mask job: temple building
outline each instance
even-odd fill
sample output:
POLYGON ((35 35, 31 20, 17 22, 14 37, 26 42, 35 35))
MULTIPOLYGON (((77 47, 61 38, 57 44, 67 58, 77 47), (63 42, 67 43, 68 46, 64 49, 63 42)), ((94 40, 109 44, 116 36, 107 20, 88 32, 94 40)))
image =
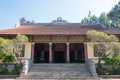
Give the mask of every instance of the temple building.
POLYGON ((24 51, 21 56, 24 59, 29 59, 33 60, 34 63, 83 63, 88 59, 96 59, 97 57, 94 52, 94 47, 92 47, 90 46, 95 44, 87 41, 86 36, 86 32, 90 30, 95 30, 105 32, 108 34, 113 34, 119 37, 120 35, 120 31, 106 28, 100 24, 86 24, 74 23, 70 23, 65 20, 61 20, 63 19, 60 17, 56 19, 58 20, 54 20, 50 23, 37 23, 26 21, 23 17, 20 21, 20 25, 13 28, 9 29, 0 30, 0 37, 8 38, 12 38, 16 36, 18 34, 22 34, 26 35, 29 39, 29 42, 31 43, 26 43, 24 51))

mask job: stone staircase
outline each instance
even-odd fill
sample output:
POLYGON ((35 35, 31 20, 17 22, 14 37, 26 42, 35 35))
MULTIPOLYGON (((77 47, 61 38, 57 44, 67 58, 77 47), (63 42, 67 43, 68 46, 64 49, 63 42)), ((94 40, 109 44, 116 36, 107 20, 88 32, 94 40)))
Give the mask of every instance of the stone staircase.
POLYGON ((17 80, 37 80, 35 79, 40 80, 99 80, 99 78, 92 77, 90 73, 86 67, 85 64, 65 64, 67 63, 61 64, 57 64, 53 63, 55 64, 33 64, 27 75, 24 75, 17 78, 17 80))

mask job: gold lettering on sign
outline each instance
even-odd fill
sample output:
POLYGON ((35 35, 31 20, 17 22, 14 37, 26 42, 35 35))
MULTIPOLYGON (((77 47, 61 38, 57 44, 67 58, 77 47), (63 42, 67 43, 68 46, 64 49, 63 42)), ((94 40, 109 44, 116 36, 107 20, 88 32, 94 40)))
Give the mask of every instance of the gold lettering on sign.
POLYGON ((81 36, 71 36, 69 39, 70 42, 84 42, 85 41, 85 37, 81 36))
POLYGON ((52 42, 67 42, 67 37, 63 36, 53 36, 51 39, 52 42))
POLYGON ((34 41, 37 42, 50 42, 50 37, 48 36, 37 36, 39 37, 34 37, 34 41))
POLYGON ((49 41, 54 42, 69 42, 67 41, 72 42, 84 42, 85 41, 85 37, 83 36, 68 36, 70 37, 66 36, 51 36, 51 39, 50 36, 37 36, 33 38, 33 41, 36 42, 51 42, 49 41), (68 40, 68 38, 69 38, 69 39, 68 40))

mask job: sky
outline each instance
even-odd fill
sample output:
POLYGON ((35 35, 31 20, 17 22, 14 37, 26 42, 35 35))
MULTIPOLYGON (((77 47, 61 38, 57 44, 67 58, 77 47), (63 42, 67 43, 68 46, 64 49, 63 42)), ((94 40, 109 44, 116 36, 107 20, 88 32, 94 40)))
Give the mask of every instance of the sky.
POLYGON ((15 24, 19 24, 19 22, 20 18, 25 17, 27 21, 28 20, 30 21, 34 20, 36 23, 40 23, 45 22, 45 23, 50 22, 54 20, 56 20, 57 17, 62 17, 63 20, 67 20, 69 22, 80 22, 81 20, 82 19, 88 15, 89 11, 91 11, 91 14, 98 16, 103 12, 107 13, 113 8, 115 4, 117 4, 119 0, 0 0, 0 29, 12 28, 15 27, 15 24))

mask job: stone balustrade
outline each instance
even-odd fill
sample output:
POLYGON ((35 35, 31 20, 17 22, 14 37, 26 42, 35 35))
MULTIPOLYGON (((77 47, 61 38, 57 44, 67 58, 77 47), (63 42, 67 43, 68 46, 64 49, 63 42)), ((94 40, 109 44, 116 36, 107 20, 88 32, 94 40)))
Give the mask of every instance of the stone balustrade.
POLYGON ((33 61, 29 59, 24 59, 26 60, 22 60, 23 67, 20 75, 26 75, 28 72, 33 63, 33 61))
POLYGON ((94 61, 91 59, 87 59, 85 62, 86 65, 88 69, 92 75, 94 77, 98 77, 98 74, 96 73, 96 69, 94 61))

